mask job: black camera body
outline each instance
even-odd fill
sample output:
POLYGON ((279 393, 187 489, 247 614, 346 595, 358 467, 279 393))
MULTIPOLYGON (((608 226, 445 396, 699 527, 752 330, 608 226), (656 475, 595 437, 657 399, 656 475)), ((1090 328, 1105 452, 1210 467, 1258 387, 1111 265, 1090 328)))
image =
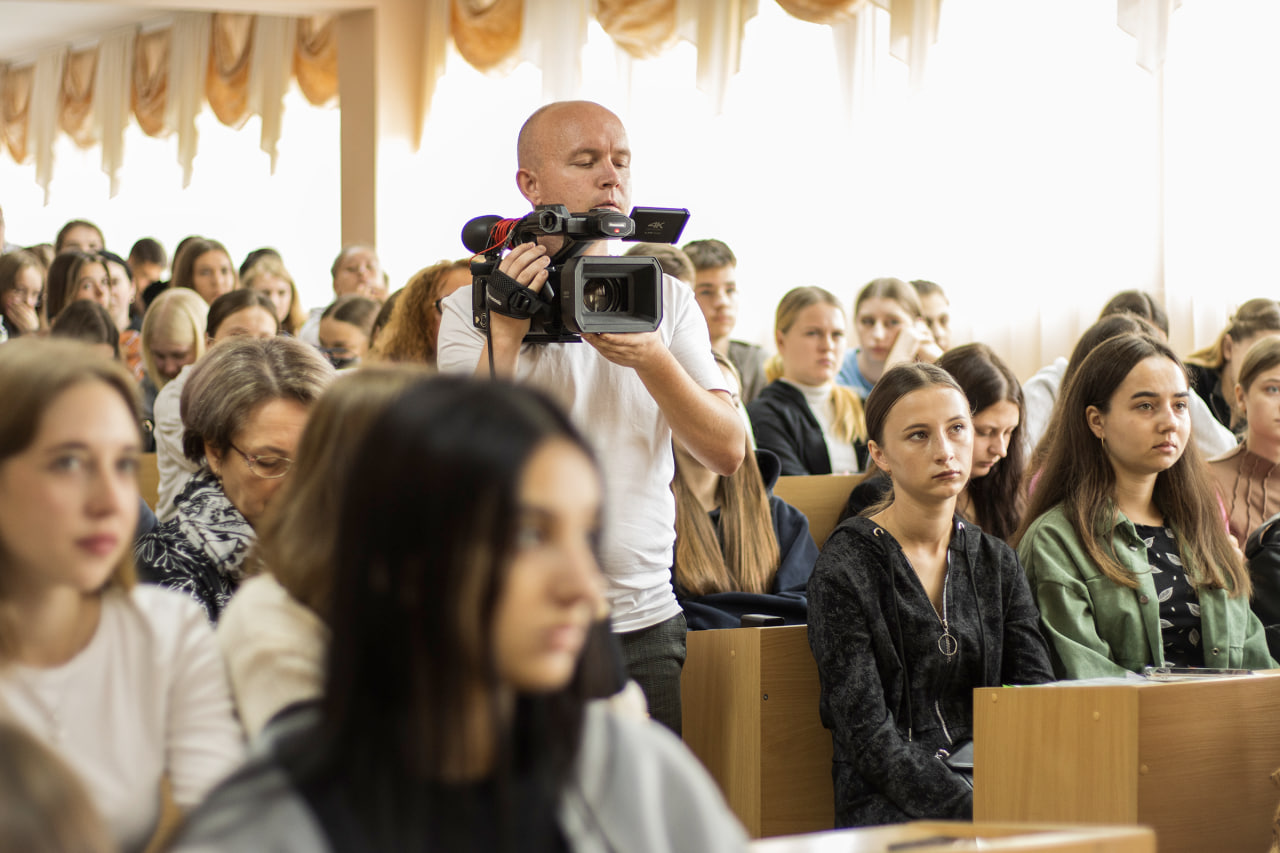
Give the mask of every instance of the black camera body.
POLYGON ((638 240, 676 242, 690 213, 682 209, 635 208, 629 216, 604 208, 573 214, 563 205, 544 205, 518 220, 485 215, 468 221, 461 234, 464 245, 477 256, 471 263, 474 326, 488 332, 490 311, 530 321, 530 330, 523 340, 529 343, 576 342, 586 333, 655 331, 663 317, 662 269, 654 257, 603 257, 582 255, 592 242, 608 239, 638 240), (564 243, 547 268, 547 279, 540 293, 529 290, 497 270, 504 250, 551 235, 564 236, 564 243))

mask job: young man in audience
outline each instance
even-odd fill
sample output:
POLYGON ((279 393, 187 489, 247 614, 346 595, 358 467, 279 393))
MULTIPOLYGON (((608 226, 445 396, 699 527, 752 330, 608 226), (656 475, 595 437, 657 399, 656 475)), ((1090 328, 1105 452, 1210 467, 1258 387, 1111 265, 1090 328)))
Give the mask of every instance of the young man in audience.
POLYGON ((707 323, 713 350, 727 357, 738 370, 742 378, 742 400, 744 404, 751 402, 767 383, 764 367, 769 355, 761 346, 730 339, 738 314, 738 294, 736 278, 736 256, 725 243, 717 239, 688 241, 682 248, 693 263, 695 269, 694 294, 707 323))
MULTIPOLYGON (((367 245, 351 245, 343 248, 331 266, 332 283, 335 299, 349 295, 367 296, 381 303, 388 297, 388 284, 375 249, 367 245)), ((298 334, 300 339, 319 348, 319 325, 322 316, 328 305, 311 309, 307 320, 298 334)))
MULTIPOLYGON (((680 675, 685 655, 685 620, 670 583, 676 506, 669 486, 674 472, 673 435, 703 464, 724 476, 734 473, 744 456, 747 436, 707 342, 705 326, 689 290, 670 277, 663 277, 663 321, 654 333, 586 334, 582 343, 523 344, 530 322, 490 313, 494 374, 540 387, 562 402, 596 449, 604 472, 610 510, 603 522, 601 556, 613 622, 631 675, 644 689, 653 717, 678 732, 681 724, 680 675)), ((527 120, 519 135, 517 186, 531 205, 564 204, 574 213, 605 207, 624 213, 631 209, 631 151, 621 119, 596 103, 573 101, 545 105, 527 120)), ((473 327, 470 288, 464 288, 445 299, 438 354, 441 371, 489 375, 490 363, 486 337, 473 327)), ((547 283, 549 262, 564 240, 554 236, 516 246, 501 262, 497 272, 537 292, 547 283)), ((589 244, 587 254, 605 254, 606 241, 589 244)))

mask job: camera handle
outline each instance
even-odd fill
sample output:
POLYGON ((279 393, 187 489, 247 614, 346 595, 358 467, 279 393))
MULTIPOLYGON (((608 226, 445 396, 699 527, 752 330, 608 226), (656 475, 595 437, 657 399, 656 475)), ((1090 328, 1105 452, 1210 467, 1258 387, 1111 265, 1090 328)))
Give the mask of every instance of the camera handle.
POLYGON ((530 319, 539 314, 550 314, 552 306, 538 293, 523 285, 500 270, 496 269, 485 277, 485 299, 490 311, 516 319, 530 319))

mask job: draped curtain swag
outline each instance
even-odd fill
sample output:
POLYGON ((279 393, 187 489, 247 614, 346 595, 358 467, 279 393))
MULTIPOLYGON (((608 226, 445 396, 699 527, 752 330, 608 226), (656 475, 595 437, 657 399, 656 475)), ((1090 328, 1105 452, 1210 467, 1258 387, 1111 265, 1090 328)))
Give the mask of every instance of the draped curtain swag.
MULTIPOLYGON (((156 31, 128 30, 105 35, 97 46, 72 53, 65 47, 42 52, 33 64, 0 66, 0 144, 17 163, 35 159, 37 181, 47 193, 53 170, 53 139, 59 129, 82 148, 102 143, 104 167, 115 195, 130 113, 144 133, 156 137, 176 132, 185 185, 189 183, 198 142, 195 120, 206 99, 219 121, 238 129, 254 114, 262 119, 261 145, 275 167, 286 89, 294 79, 307 102, 319 106, 333 101, 338 92, 336 18, 330 14, 299 18, 222 13, 185 13, 156 31)), ((426 28, 422 45, 423 117, 427 116, 437 80, 444 75, 450 39, 464 60, 483 73, 503 73, 524 59, 542 68, 545 99, 577 97, 581 86, 580 57, 593 17, 628 59, 653 58, 683 38, 696 45, 696 84, 721 109, 730 79, 737 72, 745 25, 756 15, 759 0, 424 0, 426 28)), ((841 99, 851 115, 856 114, 874 77, 878 49, 873 14, 888 13, 888 53, 908 64, 911 82, 921 81, 928 51, 936 38, 942 0, 774 0, 786 13, 802 21, 831 27, 841 99)), ((1170 16, 1181 0, 1116 0, 1118 25, 1136 38, 1138 64, 1153 71, 1163 63, 1170 16)))

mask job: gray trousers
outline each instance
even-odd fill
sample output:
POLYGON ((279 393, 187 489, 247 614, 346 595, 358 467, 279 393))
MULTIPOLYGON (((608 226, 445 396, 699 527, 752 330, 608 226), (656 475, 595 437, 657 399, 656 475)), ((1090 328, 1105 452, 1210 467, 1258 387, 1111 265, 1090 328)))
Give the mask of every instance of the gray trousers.
POLYGON ((639 684, 646 696, 651 717, 680 736, 682 729, 680 678, 686 655, 686 622, 684 614, 680 614, 650 627, 631 632, 617 634, 629 676, 639 684))

